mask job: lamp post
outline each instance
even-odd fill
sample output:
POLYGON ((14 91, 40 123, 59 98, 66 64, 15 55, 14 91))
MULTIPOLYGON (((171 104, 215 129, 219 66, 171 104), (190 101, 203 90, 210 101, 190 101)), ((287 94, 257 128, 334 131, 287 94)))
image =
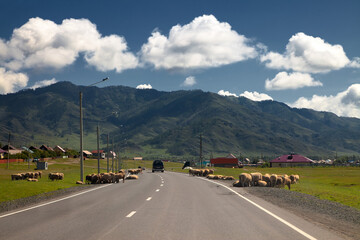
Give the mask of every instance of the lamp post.
MULTIPOLYGON (((84 171, 83 154, 83 119, 82 102, 82 97, 83 95, 81 91, 80 91, 79 95, 80 113, 80 181, 83 182, 84 182, 84 171)), ((106 78, 105 78, 98 82, 93 83, 93 84, 87 86, 93 86, 97 84, 105 81, 109 79, 107 76, 106 78)))

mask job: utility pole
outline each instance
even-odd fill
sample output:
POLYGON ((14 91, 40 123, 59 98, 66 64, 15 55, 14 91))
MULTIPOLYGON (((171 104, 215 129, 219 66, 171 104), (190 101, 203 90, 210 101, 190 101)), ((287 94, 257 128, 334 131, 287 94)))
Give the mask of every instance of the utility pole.
POLYGON ((114 172, 114 151, 113 144, 114 138, 112 138, 112 155, 111 153, 112 159, 112 172, 114 172))
POLYGON ((100 155, 99 144, 100 146, 99 141, 99 122, 97 125, 97 154, 98 162, 97 160, 98 170, 98 174, 100 174, 100 155))
POLYGON ((8 140, 8 156, 7 165, 7 169, 11 168, 10 167, 10 162, 9 158, 10 154, 10 139, 11 135, 9 131, 8 140))
POLYGON ((200 159, 200 168, 202 168, 202 158, 203 160, 202 151, 202 134, 200 134, 200 154, 199 159, 200 157, 199 161, 200 159))
POLYGON ((84 182, 84 172, 83 155, 83 119, 82 102, 82 93, 81 90, 79 94, 80 108, 80 181, 83 182, 84 182))
POLYGON ((109 174, 109 134, 107 134, 107 171, 109 174))
MULTIPOLYGON (((80 181, 83 182, 84 182, 84 170, 83 147, 83 118, 82 103, 82 99, 83 95, 81 91, 79 92, 79 96, 80 102, 79 100, 80 110, 80 181)), ((109 79, 108 76, 100 81, 89 85, 87 86, 93 86, 97 84, 105 81, 109 79)))

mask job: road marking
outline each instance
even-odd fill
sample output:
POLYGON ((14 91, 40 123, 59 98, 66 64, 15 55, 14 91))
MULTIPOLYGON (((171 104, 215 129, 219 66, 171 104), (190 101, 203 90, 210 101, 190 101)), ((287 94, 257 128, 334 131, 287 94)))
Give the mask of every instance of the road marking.
POLYGON ((153 198, 151 197, 150 197, 145 200, 148 201, 149 201, 153 198))
POLYGON ((307 238, 311 240, 317 240, 317 239, 303 231, 285 220, 271 212, 264 208, 247 198, 243 196, 239 193, 229 187, 217 182, 202 178, 199 179, 201 179, 221 186, 229 190, 234 193, 241 198, 242 198, 252 204, 265 212, 278 220, 286 225, 299 233, 307 238))
POLYGON ((133 211, 126 216, 127 218, 131 218, 136 212, 137 211, 133 211))
POLYGON ((161 189, 157 189, 156 192, 159 192, 160 190, 161 189))
POLYGON ((161 187, 165 185, 163 184, 160 185, 161 187))
POLYGON ((0 218, 2 218, 13 215, 30 210, 34 209, 48 205, 58 202, 75 197, 86 193, 100 189, 111 185, 113 184, 107 184, 109 185, 105 185, 92 189, 82 192, 66 197, 56 200, 42 204, 38 205, 28 208, 14 212, 8 214, 2 215, 1 214, 0 218))

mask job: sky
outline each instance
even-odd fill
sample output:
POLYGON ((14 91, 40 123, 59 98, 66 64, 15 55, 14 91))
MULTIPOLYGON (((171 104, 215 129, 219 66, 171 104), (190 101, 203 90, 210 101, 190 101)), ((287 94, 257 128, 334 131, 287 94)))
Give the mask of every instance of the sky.
POLYGON ((61 81, 69 81, 77 85, 87 86, 109 76, 108 81, 95 85, 99 87, 122 85, 140 89, 155 89, 161 91, 194 90, 199 89, 228 97, 243 96, 255 101, 272 100, 285 103, 292 107, 303 108, 332 112, 340 116, 360 118, 360 1, 353 0, 333 1, 253 0, 233 1, 197 0, 168 1, 140 1, 80 0, 74 1, 0 0, 0 94, 10 94, 24 89, 44 87, 61 81))

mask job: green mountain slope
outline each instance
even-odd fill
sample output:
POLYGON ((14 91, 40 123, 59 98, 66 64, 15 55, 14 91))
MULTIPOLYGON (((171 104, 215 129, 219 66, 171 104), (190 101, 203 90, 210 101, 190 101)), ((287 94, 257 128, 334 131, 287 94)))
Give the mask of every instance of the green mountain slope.
POLYGON ((205 154, 223 155, 228 153, 259 154, 275 155, 295 152, 308 155, 331 156, 336 152, 356 154, 360 152, 360 119, 339 117, 334 114, 326 112, 319 112, 307 109, 293 109, 282 103, 272 101, 254 102, 245 98, 222 97, 217 94, 197 90, 189 91, 162 92, 154 90, 140 90, 122 86, 101 88, 77 86, 67 82, 60 82, 48 87, 0 96, 0 142, 6 145, 8 133, 12 134, 12 141, 17 145, 58 145, 77 149, 79 140, 79 92, 83 91, 84 125, 84 133, 85 149, 96 149, 96 125, 100 125, 102 145, 105 145, 107 133, 113 139, 116 147, 127 147, 129 151, 143 152, 152 149, 161 149, 172 155, 199 155, 199 134, 203 135, 203 150, 205 154), (119 114, 113 115, 114 110, 119 114))

